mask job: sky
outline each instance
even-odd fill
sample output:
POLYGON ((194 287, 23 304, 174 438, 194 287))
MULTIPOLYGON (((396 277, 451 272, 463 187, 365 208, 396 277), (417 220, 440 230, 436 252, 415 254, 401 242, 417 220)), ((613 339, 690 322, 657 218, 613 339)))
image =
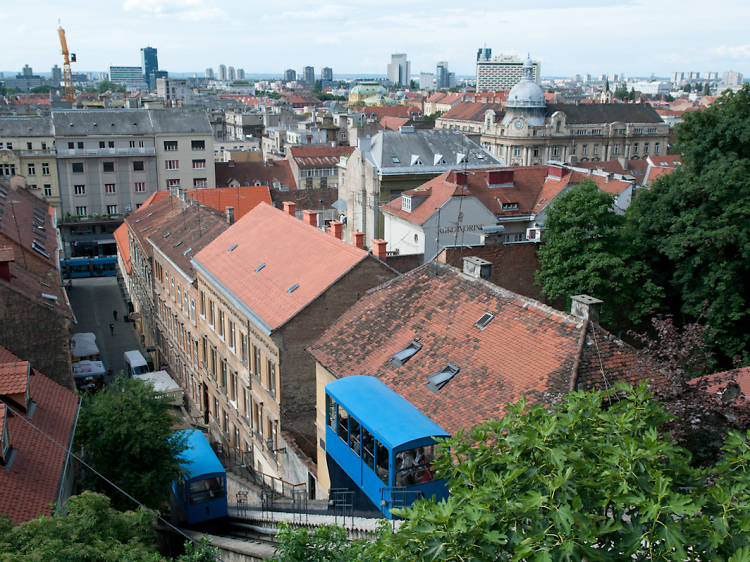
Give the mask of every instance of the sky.
POLYGON ((204 0, 60 0, 31 0, 0 3, 0 71, 17 72, 27 63, 37 72, 48 72, 54 64, 63 65, 57 33, 58 19, 66 31, 69 48, 79 58, 72 71, 107 71, 110 65, 140 66, 140 48, 148 45, 158 48, 159 68, 174 72, 203 72, 220 64, 242 68, 248 73, 282 73, 287 67, 300 71, 303 66, 332 67, 335 74, 385 74, 391 53, 407 52, 413 73, 434 72, 436 63, 444 60, 457 75, 474 75, 477 48, 488 46, 496 54, 530 55, 541 62, 543 76, 570 76, 576 73, 668 76, 675 71, 738 71, 750 78, 750 1, 746 0, 647 0, 534 0, 528 1, 484 0, 413 2, 399 0, 308 1, 204 0))

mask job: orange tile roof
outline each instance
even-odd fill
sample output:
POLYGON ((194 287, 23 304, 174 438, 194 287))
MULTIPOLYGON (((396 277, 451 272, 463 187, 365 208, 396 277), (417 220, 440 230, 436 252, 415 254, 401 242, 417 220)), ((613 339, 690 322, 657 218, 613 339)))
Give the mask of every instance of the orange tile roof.
POLYGON ((282 326, 360 262, 367 258, 368 253, 342 241, 285 213, 266 204, 260 204, 220 235, 193 258, 200 270, 206 271, 241 302, 271 331, 282 326))
POLYGON ((313 357, 337 378, 354 375, 376 376, 450 433, 490 418, 502 418, 506 404, 526 397, 532 403, 550 403, 581 384, 586 388, 623 379, 630 380, 638 377, 631 368, 637 360, 635 350, 591 323, 506 290, 483 280, 472 278, 449 266, 432 261, 369 292, 341 317, 308 348, 313 357), (436 394, 426 387, 429 376, 440 372, 449 363, 461 370, 436 394), (423 347, 401 367, 392 366, 391 359, 393 354, 403 349, 416 338, 423 347), (487 312, 495 316, 483 330, 474 325, 487 312), (605 372, 603 378, 593 344, 594 339, 599 343, 605 372))
MULTIPOLYGON (((0 469, 0 513, 8 514, 15 525, 43 515, 51 515, 53 506, 57 498, 58 489, 66 459, 65 451, 53 444, 49 439, 26 423, 24 414, 10 416, 10 411, 7 419, 12 447, 16 450, 15 457, 10 468, 0 469)), ((73 393, 32 368, 31 385, 31 397, 37 404, 32 421, 36 427, 50 437, 65 446, 70 444, 78 407, 78 398, 73 393)), ((0 345, 0 362, 20 362, 19 358, 0 345)))
POLYGON ((272 187, 275 181, 292 189, 298 189, 288 160, 269 160, 265 162, 217 162, 215 166, 217 186, 228 186, 236 181, 242 186, 265 185, 272 187))
POLYGON ((352 108, 353 111, 361 113, 368 117, 380 119, 386 116, 410 118, 422 116, 422 109, 416 106, 396 105, 391 106, 373 106, 352 108))
POLYGON ((127 225, 124 221, 114 232, 114 237, 118 252, 121 257, 127 273, 131 274, 130 250, 127 225))
POLYGON ((321 146, 309 146, 291 147, 288 149, 290 158, 294 159, 299 168, 311 168, 332 167, 338 164, 342 156, 349 156, 355 148, 350 146, 333 146, 323 145, 321 146))
POLYGON ((720 372, 690 380, 689 384, 696 386, 700 385, 708 392, 712 394, 721 394, 733 380, 739 387, 740 392, 741 404, 746 406, 750 404, 750 366, 720 372))
POLYGON ((483 122, 485 111, 492 110, 498 113, 503 111, 502 103, 480 103, 468 101, 458 103, 438 118, 444 120, 457 120, 464 121, 483 122))
POLYGON ((186 192, 187 197, 196 200, 202 204, 213 208, 223 213, 228 205, 234 207, 236 221, 262 202, 272 204, 270 192, 268 186, 244 186, 242 187, 231 187, 204 189, 193 189, 186 192))
POLYGON ((398 130, 402 126, 406 125, 412 120, 407 117, 385 116, 384 115, 378 123, 386 129, 393 130, 398 130))
POLYGON ((29 361, 15 361, 15 362, 0 363, 0 395, 8 395, 25 393, 27 389, 29 370, 29 361))

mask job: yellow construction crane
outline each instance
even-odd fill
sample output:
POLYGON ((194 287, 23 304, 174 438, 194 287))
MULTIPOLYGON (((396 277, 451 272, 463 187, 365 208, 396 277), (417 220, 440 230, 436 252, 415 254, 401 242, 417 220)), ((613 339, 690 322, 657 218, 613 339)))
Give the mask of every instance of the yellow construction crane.
POLYGON ((65 93, 65 101, 75 102, 71 68, 70 65, 71 62, 76 62, 76 57, 75 53, 69 53, 64 30, 60 25, 58 28, 58 32, 64 58, 63 72, 65 93))

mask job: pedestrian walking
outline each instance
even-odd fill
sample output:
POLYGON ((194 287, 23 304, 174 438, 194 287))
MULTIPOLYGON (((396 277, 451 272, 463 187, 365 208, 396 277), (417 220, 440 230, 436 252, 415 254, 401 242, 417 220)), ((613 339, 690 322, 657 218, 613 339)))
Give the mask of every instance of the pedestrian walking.
POLYGON ((109 323, 109 326, 112 337, 114 334, 114 327, 115 327, 114 323, 109 323))
POLYGON ((118 313, 116 309, 114 310, 113 311, 113 315, 115 323, 117 320, 118 313))

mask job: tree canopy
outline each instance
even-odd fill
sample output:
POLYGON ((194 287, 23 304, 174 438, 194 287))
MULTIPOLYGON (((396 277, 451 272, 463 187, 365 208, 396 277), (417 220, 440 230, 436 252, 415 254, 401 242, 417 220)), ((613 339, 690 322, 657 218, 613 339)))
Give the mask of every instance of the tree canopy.
POLYGON ((407 509, 395 511, 405 519, 396 533, 384 525, 377 540, 359 552, 356 544, 349 559, 374 560, 688 560, 749 560, 750 544, 750 434, 732 433, 725 443, 721 459, 705 469, 693 466, 688 451, 674 444, 669 433, 660 430, 670 417, 642 386, 636 389, 621 385, 606 391, 570 393, 555 406, 529 406, 523 402, 510 406, 502 420, 490 420, 443 442, 434 464, 439 476, 449 478, 450 498, 438 503, 420 500, 407 509))
MULTIPOLYGON (((180 466, 176 457, 185 447, 184 441, 175 437, 172 428, 173 420, 168 403, 158 399, 151 388, 139 380, 119 377, 112 385, 92 396, 87 396, 82 407, 76 437, 79 445, 83 447, 86 461, 98 471, 143 503, 153 508, 160 508, 168 498, 170 482, 179 474, 180 466)), ((133 503, 93 474, 89 474, 84 484, 88 488, 105 492, 113 498, 113 506, 133 508, 133 503)))
POLYGON ((544 294, 552 301, 566 299, 573 295, 584 293, 606 301, 602 311, 602 320, 605 325, 624 323, 625 314, 635 318, 642 318, 654 304, 659 295, 659 289, 646 278, 646 271, 638 260, 630 259, 630 248, 624 234, 624 217, 615 211, 613 196, 603 192, 590 180, 585 180, 564 193, 552 202, 546 221, 545 242, 539 249, 540 268, 536 276, 544 294))
POLYGON ((688 113, 676 130, 677 146, 680 150, 682 166, 676 172, 658 179, 651 188, 638 196, 628 212, 629 238, 632 242, 635 254, 641 256, 651 272, 650 277, 665 293, 667 310, 691 320, 696 318, 705 308, 705 320, 711 327, 710 339, 725 358, 737 357, 742 363, 750 361, 750 215, 750 86, 746 85, 736 93, 727 92, 707 110, 688 113))

